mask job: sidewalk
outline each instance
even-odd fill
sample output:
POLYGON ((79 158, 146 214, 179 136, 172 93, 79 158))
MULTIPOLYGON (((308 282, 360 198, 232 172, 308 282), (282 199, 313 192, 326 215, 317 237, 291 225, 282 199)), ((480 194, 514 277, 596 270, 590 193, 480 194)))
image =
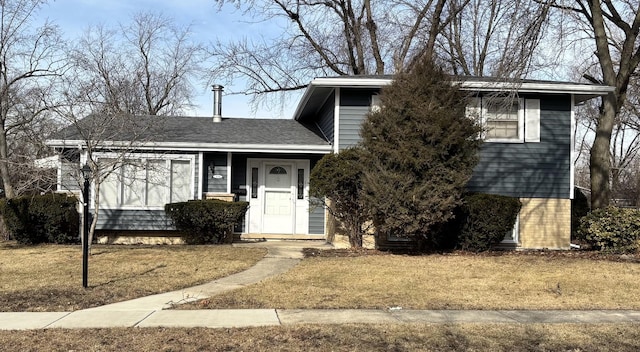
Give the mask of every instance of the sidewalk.
POLYGON ((378 310, 334 309, 329 310, 265 309, 174 310, 164 310, 174 305, 193 301, 252 284, 287 271, 297 265, 303 256, 301 250, 305 247, 328 248, 327 244, 302 241, 270 241, 266 242, 233 244, 237 246, 254 246, 268 248, 268 254, 253 267, 245 271, 205 284, 182 290, 159 294, 104 306, 71 312, 0 312, 0 330, 17 330, 55 328, 102 328, 125 327, 197 327, 220 328, 291 325, 296 324, 340 324, 357 323, 388 324, 417 323, 502 323, 506 324, 529 323, 640 323, 640 311, 619 310, 567 311, 550 310, 546 311, 516 311, 512 310, 494 311, 459 310, 404 310, 400 309, 378 310))
POLYGON ((15 330, 57 328, 83 328, 150 327, 187 328, 191 327, 222 328, 270 326, 279 326, 299 324, 353 324, 358 323, 379 324, 430 323, 440 324, 461 323, 489 323, 512 324, 545 323, 586 323, 590 324, 609 323, 640 323, 640 311, 597 310, 593 311, 515 311, 511 310, 497 311, 455 310, 352 310, 335 309, 331 310, 230 309, 215 310, 84 310, 72 312, 54 312, 0 313, 0 330, 15 330))

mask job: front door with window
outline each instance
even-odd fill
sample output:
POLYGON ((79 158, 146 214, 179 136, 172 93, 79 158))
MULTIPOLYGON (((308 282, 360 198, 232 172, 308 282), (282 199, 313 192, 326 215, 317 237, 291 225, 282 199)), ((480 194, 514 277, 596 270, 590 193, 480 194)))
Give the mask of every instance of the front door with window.
POLYGON ((276 233, 289 234, 293 232, 293 228, 292 224, 293 216, 292 178, 291 165, 279 164, 265 164, 264 190, 262 223, 263 233, 276 233))
POLYGON ((308 182, 308 174, 309 162, 305 160, 249 159, 247 171, 250 207, 248 212, 249 224, 248 233, 258 234, 291 235, 297 233, 305 234, 308 230, 308 200, 303 196, 308 182))

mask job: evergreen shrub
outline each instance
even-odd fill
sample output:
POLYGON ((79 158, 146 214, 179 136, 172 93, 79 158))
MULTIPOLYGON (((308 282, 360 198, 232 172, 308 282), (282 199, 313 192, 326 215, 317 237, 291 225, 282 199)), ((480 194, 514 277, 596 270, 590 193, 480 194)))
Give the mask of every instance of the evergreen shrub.
POLYGON ((191 200, 193 201, 167 204, 165 207, 165 211, 181 234, 184 241, 188 244, 210 244, 231 243, 233 239, 233 226, 241 221, 247 210, 248 206, 248 202, 228 202, 220 200, 191 200))
POLYGON ((78 202, 77 198, 64 194, 51 193, 42 195, 27 196, 10 199, 1 199, 0 204, 0 214, 3 218, 9 235, 19 243, 30 245, 44 243, 66 244, 79 243, 79 215, 76 208, 78 202))
POLYGON ((440 226, 450 220, 454 209, 460 204, 463 191, 478 160, 478 151, 482 141, 479 137, 481 128, 477 121, 466 116, 467 93, 462 91, 441 68, 432 62, 420 61, 409 72, 396 75, 392 84, 384 88, 380 95, 380 108, 372 110, 362 124, 361 133, 362 138, 361 145, 364 152, 363 199, 378 234, 376 239, 380 242, 388 238, 403 238, 428 244, 434 241, 432 228, 440 226))
POLYGON ((507 233, 513 229, 517 216, 521 208, 521 202, 516 198, 504 196, 475 193, 464 195, 463 203, 456 212, 457 216, 455 222, 459 224, 459 233, 456 245, 459 249, 477 252, 489 250, 494 245, 502 241, 507 233))
POLYGON ((636 209, 628 209, 609 206, 610 207, 601 208, 594 210, 580 220, 580 226, 576 235, 578 239, 583 240, 589 244, 592 249, 599 250, 604 252, 620 254, 631 253, 636 253, 640 248, 640 210, 636 209))
POLYGON ((312 205, 318 205, 325 206, 329 211, 344 227, 347 232, 350 244, 354 248, 362 247, 363 236, 368 229, 366 224, 369 219, 362 195, 362 178, 363 170, 362 149, 355 147, 343 149, 337 154, 327 154, 320 160, 312 170, 310 176, 310 193, 312 205))

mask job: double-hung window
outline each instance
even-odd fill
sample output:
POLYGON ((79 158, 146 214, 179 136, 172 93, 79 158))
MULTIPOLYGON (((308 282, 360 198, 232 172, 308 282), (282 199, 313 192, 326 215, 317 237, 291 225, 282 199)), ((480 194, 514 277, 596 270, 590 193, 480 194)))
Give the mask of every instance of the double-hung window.
POLYGON ((130 159, 123 161, 107 158, 101 158, 99 162, 104 170, 112 170, 100 185, 100 205, 106 208, 160 208, 169 203, 186 201, 192 199, 193 187, 192 166, 194 162, 192 158, 179 158, 153 157, 130 159))
POLYGON ((486 142, 521 143, 526 142, 540 142, 540 103, 539 99, 527 99, 512 97, 478 97, 472 98, 467 110, 467 116, 480 120, 483 128, 483 137, 486 142))
POLYGON ((488 99, 484 111, 484 119, 486 132, 485 137, 488 140, 519 140, 522 135, 522 124, 523 120, 521 116, 520 99, 511 99, 505 98, 503 99, 488 99))

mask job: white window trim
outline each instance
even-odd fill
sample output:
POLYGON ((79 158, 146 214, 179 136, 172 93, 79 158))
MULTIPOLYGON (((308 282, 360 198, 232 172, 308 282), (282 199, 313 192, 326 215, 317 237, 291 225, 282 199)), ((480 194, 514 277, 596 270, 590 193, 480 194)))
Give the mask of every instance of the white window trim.
MULTIPOLYGON (((482 132, 481 137, 485 142, 492 143, 512 143, 516 144, 523 143, 532 143, 541 142, 540 133, 541 129, 540 122, 540 99, 532 99, 518 98, 518 138, 488 138, 485 130, 482 132), (534 131, 531 135, 527 136, 531 131, 532 127, 534 131), (531 106, 537 107, 533 110, 531 106)), ((478 96, 471 98, 469 105, 467 105, 466 113, 468 117, 479 120, 482 126, 486 128, 487 122, 488 109, 484 101, 486 98, 478 96)))
MULTIPOLYGON (((164 160, 169 171, 171 161, 178 160, 182 161, 187 160, 190 162, 191 170, 191 178, 189 183, 191 199, 194 199, 195 166, 196 155, 163 154, 151 153, 133 153, 126 156, 126 159, 144 160, 145 162, 148 160, 164 160)), ((104 204, 100 204, 100 209, 119 210, 164 210, 164 206, 125 206, 121 205, 113 206, 108 206, 104 204)), ((121 159, 123 154, 113 153, 95 153, 95 158, 98 163, 102 159, 121 159)), ((95 192, 91 191, 91 205, 95 204, 95 192)), ((170 202, 170 190, 165 196, 166 205, 170 202)), ((122 188, 120 188, 118 192, 122 193, 122 188)), ((166 182, 170 182, 170 178, 168 178, 166 182)), ((95 191, 95 186, 91 188, 95 191)), ((123 200, 119 199, 120 203, 123 200)), ((118 170, 122 170, 120 167, 118 170)))

